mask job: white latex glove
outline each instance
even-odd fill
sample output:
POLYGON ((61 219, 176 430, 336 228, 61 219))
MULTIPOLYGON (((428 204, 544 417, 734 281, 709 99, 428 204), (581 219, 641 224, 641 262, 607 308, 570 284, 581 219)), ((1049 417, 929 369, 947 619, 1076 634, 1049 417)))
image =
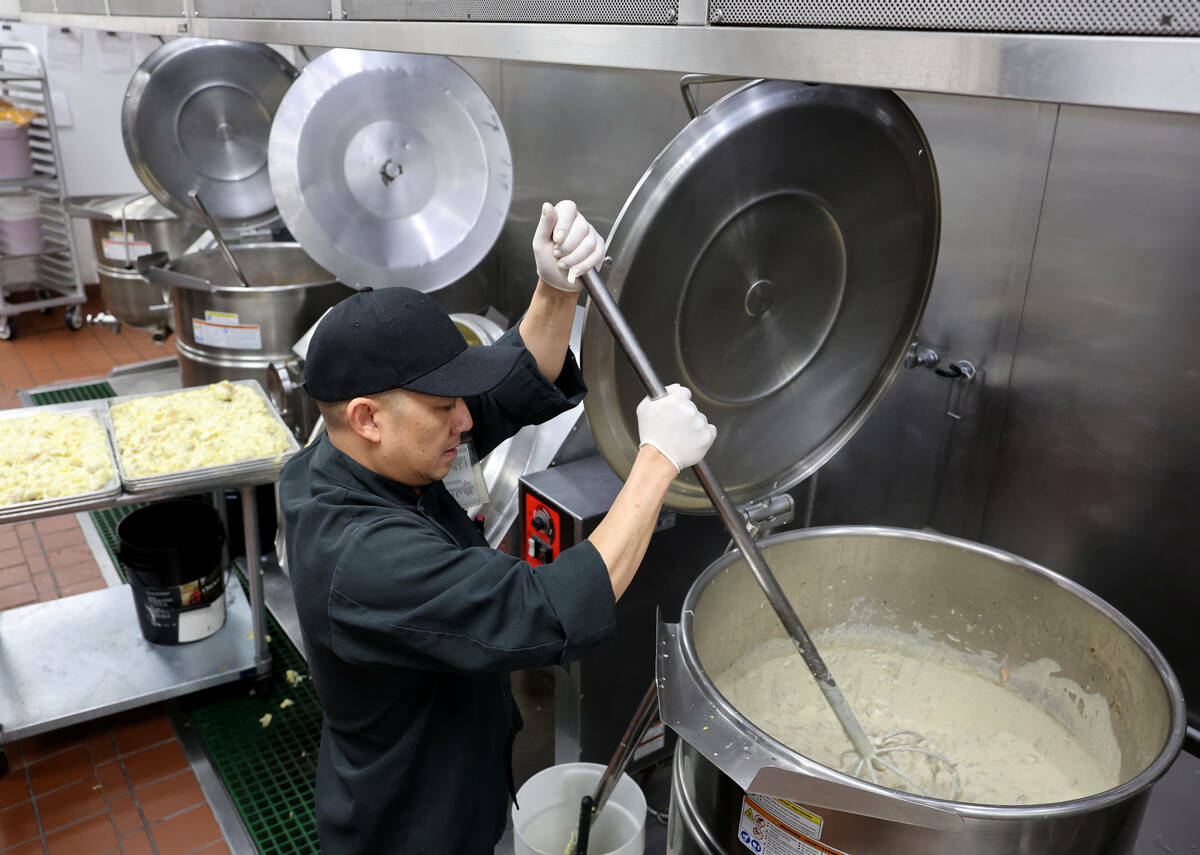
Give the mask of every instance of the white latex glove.
POLYGON ((538 276, 543 281, 555 288, 570 293, 577 293, 583 287, 579 279, 588 269, 599 268, 604 258, 604 243, 597 232, 579 212, 573 201, 565 200, 552 207, 548 202, 543 204, 541 215, 532 243, 538 276))
POLYGON ((671 461, 679 471, 699 463, 703 458, 715 439, 717 430, 697 408, 691 399, 691 391, 677 383, 666 386, 667 395, 658 399, 644 398, 637 407, 639 445, 652 445, 671 461))

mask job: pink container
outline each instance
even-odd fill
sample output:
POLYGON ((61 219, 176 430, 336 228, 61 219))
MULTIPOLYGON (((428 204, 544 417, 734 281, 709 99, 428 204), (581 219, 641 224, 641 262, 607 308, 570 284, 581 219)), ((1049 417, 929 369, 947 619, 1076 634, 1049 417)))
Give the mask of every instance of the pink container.
POLYGON ((30 147, 28 126, 0 119, 0 179, 17 179, 33 176, 33 164, 30 147))

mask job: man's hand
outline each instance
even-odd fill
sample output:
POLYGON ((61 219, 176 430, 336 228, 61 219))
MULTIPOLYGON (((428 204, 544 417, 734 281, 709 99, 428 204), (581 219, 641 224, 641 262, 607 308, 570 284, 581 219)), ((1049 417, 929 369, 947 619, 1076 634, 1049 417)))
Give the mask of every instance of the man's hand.
POLYGON ((561 291, 576 294, 583 287, 579 279, 587 270, 600 267, 604 257, 604 244, 598 233, 578 211, 574 201, 565 200, 552 207, 548 202, 543 204, 541 216, 532 243, 539 280, 561 291))
POLYGON ((640 446, 651 445, 660 452, 680 471, 701 461, 715 439, 717 432, 691 400, 691 390, 678 384, 672 384, 667 387, 667 395, 658 399, 644 398, 637 407, 640 446))

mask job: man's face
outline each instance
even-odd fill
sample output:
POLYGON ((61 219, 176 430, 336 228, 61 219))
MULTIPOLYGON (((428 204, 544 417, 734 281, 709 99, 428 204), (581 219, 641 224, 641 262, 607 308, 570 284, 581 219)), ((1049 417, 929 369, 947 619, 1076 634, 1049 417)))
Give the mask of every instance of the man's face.
POLYGON ((405 390, 395 390, 382 397, 384 404, 376 418, 381 432, 379 451, 384 475, 410 486, 422 486, 444 478, 448 474, 462 434, 472 427, 472 419, 463 399, 434 396, 405 390))

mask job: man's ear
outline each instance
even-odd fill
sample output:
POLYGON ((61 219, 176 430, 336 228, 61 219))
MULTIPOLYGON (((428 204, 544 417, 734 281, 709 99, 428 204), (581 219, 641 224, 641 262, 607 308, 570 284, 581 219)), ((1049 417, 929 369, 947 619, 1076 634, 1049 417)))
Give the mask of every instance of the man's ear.
POLYGON ((380 403, 371 397, 356 397, 348 402, 346 406, 346 414, 348 426, 354 433, 369 442, 376 443, 381 440, 381 431, 376 419, 376 414, 380 409, 380 403))

